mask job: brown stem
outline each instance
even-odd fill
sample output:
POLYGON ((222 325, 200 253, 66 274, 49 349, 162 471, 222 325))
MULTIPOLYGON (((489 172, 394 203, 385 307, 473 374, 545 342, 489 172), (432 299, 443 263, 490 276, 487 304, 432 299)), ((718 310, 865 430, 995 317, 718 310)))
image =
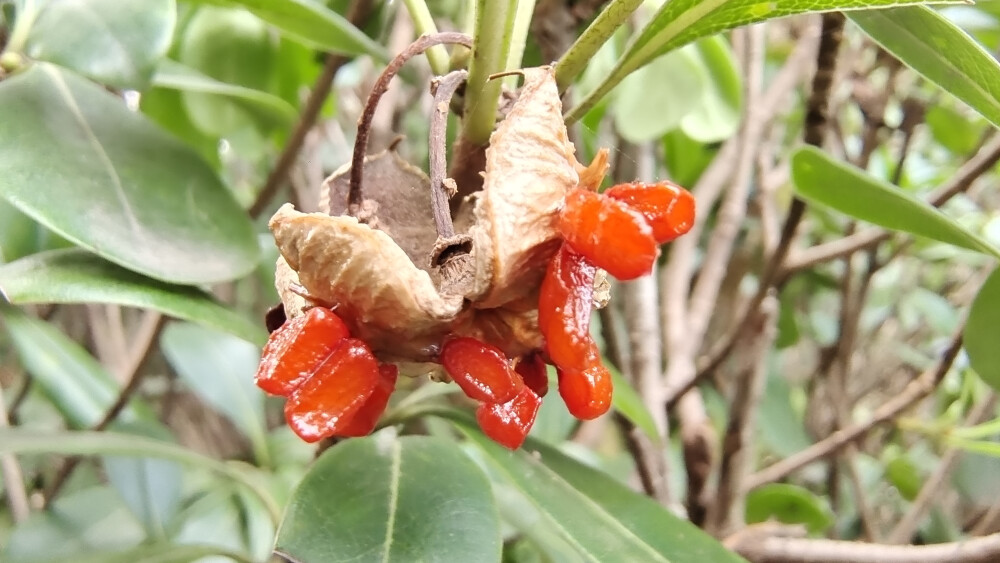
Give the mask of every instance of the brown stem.
POLYGON ((434 91, 433 111, 430 123, 429 140, 429 166, 433 213, 438 235, 441 239, 453 237, 455 233, 449 206, 450 195, 454 193, 454 186, 445 188, 447 165, 446 158, 447 124, 451 100, 455 92, 468 76, 468 72, 464 70, 456 70, 436 80, 433 85, 434 91))
POLYGON ((377 79, 369 95, 358 122, 358 127, 352 159, 348 200, 348 213, 355 216, 360 209, 363 197, 362 192, 363 166, 371 130, 371 123, 380 100, 387 90, 390 82, 408 60, 423 53, 433 46, 445 44, 456 44, 471 48, 473 39, 469 35, 457 32, 442 32, 440 33, 423 35, 392 59, 377 79))
MULTIPOLYGON (((340 68, 350 60, 347 56, 328 54, 321 74, 316 80, 294 131, 289 139, 256 199, 247 212, 255 219, 263 212, 283 184, 303 145, 307 135, 315 124, 324 103, 332 89, 334 77, 340 68)), ((371 11, 371 0, 355 0, 351 5, 347 14, 348 21, 356 26, 361 25, 371 11)))
POLYGON ((990 563, 1000 559, 1000 534, 948 543, 914 546, 897 546, 848 541, 805 538, 764 536, 746 534, 731 541, 727 538, 726 545, 753 563, 990 563))

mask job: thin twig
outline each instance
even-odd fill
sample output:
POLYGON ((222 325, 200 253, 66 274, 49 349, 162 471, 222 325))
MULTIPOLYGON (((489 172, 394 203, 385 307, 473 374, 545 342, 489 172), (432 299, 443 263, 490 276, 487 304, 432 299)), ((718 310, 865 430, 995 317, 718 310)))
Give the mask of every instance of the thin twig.
MULTIPOLYGON (((964 450, 958 448, 950 448, 942 457, 931 476, 924 482, 916 498, 905 515, 900 519, 887 538, 887 543, 894 544, 906 544, 910 542, 914 533, 928 511, 942 492, 947 490, 946 483, 964 450)), ((974 406, 965 419, 963 426, 972 426, 985 421, 995 410, 997 403, 997 393, 990 392, 987 397, 974 406)))
MULTIPOLYGON (((122 365, 120 373, 127 382, 120 391, 114 403, 107 409, 102 417, 91 429, 95 431, 105 430, 120 414, 128 404, 139 387, 144 373, 139 370, 155 348, 153 344, 165 324, 166 318, 156 311, 147 311, 144 316, 134 338, 126 362, 122 365)), ((45 493, 46 505, 51 503, 83 458, 75 455, 65 461, 45 493)))
POLYGON ((838 430, 823 440, 750 476, 745 483, 745 490, 751 490, 765 484, 777 481, 813 462, 832 454, 848 444, 860 439, 877 426, 893 420, 908 408, 931 393, 949 370, 962 345, 963 324, 953 336, 951 342, 935 366, 931 367, 909 383, 899 394, 890 399, 875 411, 871 419, 866 422, 852 425, 838 430))
MULTIPOLYGON (((0 456, 0 473, 11 516, 15 524, 19 524, 27 519, 30 513, 28 498, 20 465, 14 453, 7 453, 0 456)), ((3 394, 2 386, 0 386, 0 429, 9 427, 9 421, 3 394)))
MULTIPOLYGON (((285 181, 304 143, 306 136, 315 124, 325 101, 332 89, 335 75, 350 59, 342 55, 327 54, 323 70, 315 82, 294 130, 260 192, 248 211, 250 216, 256 218, 265 210, 285 181)), ((371 0, 355 0, 348 9, 347 20, 355 26, 360 26, 371 11, 371 0)))
POLYGON ((429 131, 429 172, 434 220, 439 238, 454 238, 455 232, 449 205, 449 198, 455 191, 454 186, 450 189, 446 188, 446 180, 447 164, 446 160, 447 126, 451 100, 455 92, 466 80, 468 73, 464 70, 456 70, 436 79, 433 86, 434 92, 434 99, 429 131))
POLYGON ((988 536, 949 543, 915 546, 896 546, 836 540, 777 537, 744 536, 740 541, 729 544, 730 548, 754 563, 967 563, 990 563, 1000 560, 1000 533, 988 536))
POLYGON ((422 35, 391 60, 375 82, 358 121, 358 127, 351 164, 350 185, 348 196, 348 212, 355 217, 360 210, 363 198, 362 193, 363 166, 369 137, 371 132, 371 123, 380 100, 387 90, 391 81, 407 61, 434 46, 446 44, 456 44, 471 48, 473 40, 469 35, 457 32, 442 32, 431 35, 422 35))

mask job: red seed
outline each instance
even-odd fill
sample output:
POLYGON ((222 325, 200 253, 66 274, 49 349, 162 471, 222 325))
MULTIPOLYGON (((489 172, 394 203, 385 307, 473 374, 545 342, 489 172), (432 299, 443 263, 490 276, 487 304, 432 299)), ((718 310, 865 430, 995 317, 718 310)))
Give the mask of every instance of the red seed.
POLYGON ((337 434, 349 425, 352 419, 373 394, 379 380, 379 367, 374 355, 362 341, 355 339, 345 339, 313 375, 291 394, 285 406, 286 419, 295 433, 307 442, 314 442, 337 434))
POLYGON ((521 358, 517 363, 515 367, 515 372, 522 377, 525 384, 540 397, 544 397, 547 393, 549 385, 546 364, 540 353, 534 353, 521 358))
POLYGON ((528 387, 522 386, 520 392, 512 399, 505 403, 485 403, 480 405, 476 412, 476 417, 480 427, 486 435, 498 443, 512 450, 518 448, 523 443, 533 424, 542 400, 528 387))
POLYGON ((694 224, 695 216, 695 199, 688 191, 669 181, 665 181, 654 184, 634 183, 615 185, 604 192, 606 196, 624 203, 629 207, 642 214, 652 228, 655 240, 660 244, 671 241, 688 232, 694 224))
POLYGON ((348 437, 366 436, 372 432, 376 426, 379 419, 384 412, 390 397, 395 387, 398 376, 398 367, 393 364, 381 364, 378 371, 378 381, 372 394, 359 410, 336 435, 348 437))
POLYGON ((576 252, 567 244, 563 244, 560 249, 552 258, 541 286, 539 300, 539 328, 546 340, 546 350, 553 364, 565 368, 583 370, 588 356, 595 348, 589 329, 592 308, 593 282, 596 269, 580 254, 576 252))
POLYGON ((263 350, 262 356, 255 379, 257 386, 266 392, 276 395, 287 396, 302 384, 337 347, 343 339, 349 336, 348 329, 341 319, 329 309, 314 307, 302 315, 287 321, 278 329, 271 334, 263 350))
POLYGON ((643 216, 620 201, 582 189, 574 189, 566 197, 564 206, 559 218, 559 229, 566 242, 593 264, 621 280, 635 279, 651 271, 659 252, 652 229, 643 216))
POLYGON ((607 412, 610 407, 613 392, 611 376, 607 369, 601 362, 599 356, 594 355, 585 370, 568 370, 557 368, 559 394, 563 399, 570 413, 578 419, 587 420, 595 418, 607 412))
POLYGON ((497 348, 470 337, 456 337, 445 341, 440 354, 440 361, 447 372, 467 396, 475 400, 490 403, 503 403, 515 397, 524 386, 519 377, 515 375, 503 353, 497 348))

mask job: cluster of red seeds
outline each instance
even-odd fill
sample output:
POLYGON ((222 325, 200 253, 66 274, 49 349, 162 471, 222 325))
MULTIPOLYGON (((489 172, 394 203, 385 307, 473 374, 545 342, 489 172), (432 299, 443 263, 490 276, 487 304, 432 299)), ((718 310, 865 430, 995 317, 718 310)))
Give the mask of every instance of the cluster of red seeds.
MULTIPOLYGON (((564 242, 551 260, 541 286, 538 308, 539 329, 545 340, 545 349, 510 362, 499 349, 473 338, 456 336, 444 341, 438 361, 466 395, 480 403, 476 415, 481 429, 495 441, 513 450, 521 445, 530 429, 548 387, 546 362, 556 366, 559 392, 571 414, 580 419, 592 419, 605 413, 611 405, 612 379, 589 332, 596 270, 600 268, 621 280, 630 280, 650 272, 659 254, 658 246, 687 232, 694 222, 694 199, 688 192, 669 182, 653 184, 633 183, 614 186, 601 194, 578 187, 567 196, 558 223, 564 242)), ((364 342, 351 338, 344 323, 331 310, 315 306, 304 315, 288 321, 272 334, 264 350, 257 376, 257 386, 270 393, 289 397, 285 407, 286 419, 297 435, 310 442, 331 436, 360 436, 372 432, 396 384, 397 367, 379 363, 364 342)))

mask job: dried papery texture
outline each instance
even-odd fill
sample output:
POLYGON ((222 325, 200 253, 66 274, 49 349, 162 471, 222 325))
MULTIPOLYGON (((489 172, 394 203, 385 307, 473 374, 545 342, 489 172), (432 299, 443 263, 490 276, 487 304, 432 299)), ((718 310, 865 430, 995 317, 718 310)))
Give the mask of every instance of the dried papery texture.
POLYGON ((539 326, 545 338, 545 348, 554 365, 569 369, 581 370, 585 368, 589 356, 595 353, 596 347, 590 335, 589 327, 593 302, 593 289, 596 268, 567 244, 563 244, 559 251, 552 257, 541 287, 538 305, 539 326))
POLYGON ((633 210, 623 203, 605 196, 581 189, 573 189, 565 199, 565 206, 559 216, 559 229, 567 243, 594 264, 620 280, 631 280, 651 272, 659 251, 650 226, 639 212, 633 210))
POLYGON ((616 185, 605 191, 604 195, 622 202, 642 214, 652 229, 655 240, 660 244, 669 242, 688 232, 695 222, 695 199, 688 191, 673 183, 665 181, 654 184, 632 183, 616 185))
MULTIPOLYGON (((365 157, 364 172, 363 198, 376 208, 377 220, 373 226, 389 235, 419 269, 429 269, 429 258, 437 237, 432 216, 430 181, 427 175, 420 169, 407 162, 392 149, 365 157)), ((350 164, 346 164, 324 181, 320 194, 319 210, 333 216, 346 215, 350 180, 350 164)))
POLYGON ((258 387, 270 394, 288 396, 315 372, 349 334, 347 327, 339 317, 330 310, 320 307, 309 309, 305 314, 287 321, 277 330, 271 334, 263 350, 262 356, 255 379, 258 387))
POLYGON ((520 358, 515 367, 515 372, 520 375, 525 384, 540 397, 544 397, 548 393, 548 384, 547 366, 541 354, 537 353, 533 353, 524 357, 520 358))
POLYGON ((306 442, 314 442, 337 434, 347 428, 351 420, 374 393, 379 377, 379 367, 374 355, 364 343, 356 339, 345 339, 319 368, 316 372, 292 393, 285 405, 286 420, 295 433, 306 442))
POLYGON ((395 388, 399 372, 397 366, 390 364, 381 364, 378 370, 378 381, 372 394, 358 411, 336 435, 347 437, 357 437, 369 435, 375 428, 379 419, 385 411, 389 399, 395 388))
POLYGON ((500 350, 473 338, 465 337, 455 337, 447 340, 442 347, 440 358, 441 363, 448 374, 456 382, 466 395, 475 400, 492 403, 504 403, 514 398, 525 385, 511 368, 506 358, 500 350))
POLYGON ((539 349, 543 346, 543 339, 539 331, 537 319, 537 298, 532 296, 508 304, 502 308, 484 309, 475 309, 472 320, 457 331, 460 335, 473 337, 498 347, 509 358, 518 357, 539 349))
POLYGON ((485 403, 479 406, 476 412, 476 417, 480 427, 486 435, 498 443, 512 450, 516 449, 522 445, 534 422, 542 400, 530 388, 523 386, 518 394, 510 400, 504 403, 485 403))
MULTIPOLYGON (((269 224, 281 254, 290 268, 296 271, 299 282, 315 302, 335 308, 354 336, 367 342, 382 360, 426 361, 434 357, 444 336, 462 321, 463 296, 441 296, 427 272, 417 268, 398 245, 385 233, 360 223, 355 218, 347 216, 332 217, 321 213, 305 214, 296 211, 287 203, 274 215, 269 224)), ((292 289, 279 287, 279 294, 292 289)))
POLYGON ((609 155, 608 150, 601 148, 597 153, 591 163, 585 167, 582 165, 578 165, 578 170, 579 180, 578 187, 590 191, 598 191, 608 171, 609 167, 608 159, 609 155))
POLYGON ((587 420, 600 416, 609 410, 611 403, 613 388, 610 372, 602 364, 599 356, 595 354, 589 357, 586 368, 582 370, 570 370, 557 367, 558 385, 559 394, 563 399, 570 413, 578 419, 587 420))
POLYGON ((562 107, 551 67, 541 67, 524 70, 524 83, 510 113, 492 134, 488 150, 483 189, 475 203, 475 225, 471 231, 477 249, 490 249, 478 262, 477 279, 486 280, 471 297, 479 308, 498 307, 532 293, 544 273, 548 259, 558 248, 560 235, 557 229, 558 212, 568 191, 578 184, 573 145, 569 141, 562 115, 562 107))

